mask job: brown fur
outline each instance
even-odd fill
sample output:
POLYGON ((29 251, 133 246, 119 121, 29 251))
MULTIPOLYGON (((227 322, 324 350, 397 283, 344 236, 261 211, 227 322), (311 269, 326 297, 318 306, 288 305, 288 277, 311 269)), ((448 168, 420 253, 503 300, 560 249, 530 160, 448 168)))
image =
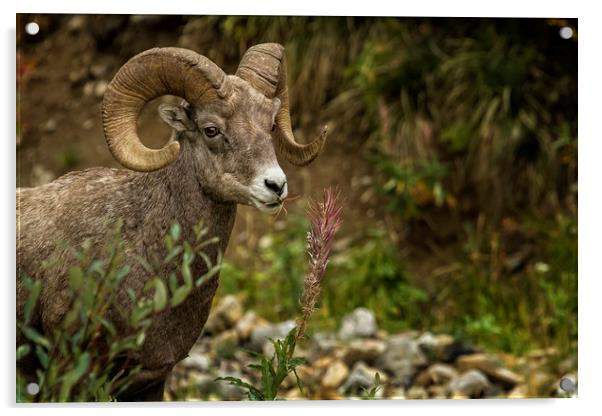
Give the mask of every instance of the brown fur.
MULTIPOLYGON (((119 307, 127 307, 130 301, 126 293, 128 286, 139 293, 150 278, 134 256, 148 257, 153 253, 162 254, 164 237, 173 222, 181 224, 184 239, 193 240, 192 227, 202 220, 209 230, 208 238, 216 235, 220 242, 207 253, 213 262, 217 261, 218 250, 225 251, 234 222, 237 203, 250 204, 248 186, 259 168, 276 162, 270 131, 279 102, 266 98, 239 78, 231 76, 234 91, 227 99, 217 100, 204 108, 170 107, 162 111, 162 118, 176 130, 172 139, 180 142, 181 150, 178 160, 166 168, 149 173, 103 168, 96 168, 70 173, 42 187, 17 189, 17 317, 21 321, 26 295, 21 279, 22 273, 44 282, 39 307, 34 314, 34 323, 43 333, 57 327, 69 307, 67 273, 72 263, 70 256, 57 246, 57 242, 63 240, 76 247, 88 239, 98 251, 103 245, 107 234, 121 218, 123 222, 122 236, 126 246, 126 261, 132 268, 116 293, 119 307), (209 118, 220 124, 224 135, 216 139, 205 136, 202 129, 209 118), (63 261, 53 273, 41 269, 42 261, 56 253, 63 261)), ((164 381, 174 365, 187 355, 205 324, 218 283, 218 276, 196 290, 179 306, 162 312, 155 317, 141 351, 133 357, 132 366, 140 362, 144 370, 121 400, 162 400, 164 381)), ((198 277, 207 270, 201 259, 193 264, 193 274, 198 277)), ((108 316, 120 327, 124 326, 118 313, 112 310, 108 316)))

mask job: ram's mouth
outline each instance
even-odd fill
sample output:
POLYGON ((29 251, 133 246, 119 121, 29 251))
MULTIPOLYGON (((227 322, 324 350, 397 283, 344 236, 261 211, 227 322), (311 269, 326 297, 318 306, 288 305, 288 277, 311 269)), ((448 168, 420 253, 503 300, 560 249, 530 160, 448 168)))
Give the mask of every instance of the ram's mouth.
POLYGON ((272 214, 277 212, 280 208, 282 204, 282 201, 278 200, 273 200, 268 202, 260 200, 260 199, 253 197, 252 199, 254 204, 260 211, 272 214))

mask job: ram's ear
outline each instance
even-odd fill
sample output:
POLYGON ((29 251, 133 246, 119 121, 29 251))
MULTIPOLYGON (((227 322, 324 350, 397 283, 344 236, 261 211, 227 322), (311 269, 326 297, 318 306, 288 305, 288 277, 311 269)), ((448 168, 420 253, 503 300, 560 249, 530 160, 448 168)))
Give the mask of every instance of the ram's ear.
POLYGON ((183 107, 178 105, 168 104, 161 104, 158 109, 159 114, 162 120, 167 124, 179 132, 188 131, 194 130, 194 124, 189 115, 188 111, 183 107))

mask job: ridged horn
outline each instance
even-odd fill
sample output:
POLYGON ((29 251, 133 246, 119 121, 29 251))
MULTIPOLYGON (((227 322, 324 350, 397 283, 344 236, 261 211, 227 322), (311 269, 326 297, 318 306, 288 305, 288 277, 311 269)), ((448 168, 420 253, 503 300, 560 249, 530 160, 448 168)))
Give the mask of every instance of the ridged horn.
POLYGON ((160 169, 176 161, 179 155, 180 144, 174 141, 157 150, 148 148, 142 143, 137 133, 137 121, 139 114, 145 103, 164 95, 175 95, 194 105, 202 104, 216 99, 223 98, 230 94, 231 86, 224 72, 209 59, 193 51, 185 49, 169 47, 150 49, 135 56, 122 66, 108 86, 103 99, 103 127, 108 146, 112 154, 123 166, 136 171, 152 171, 160 169))
POLYGON ((293 134, 290 115, 287 82, 287 69, 285 51, 282 45, 274 43, 257 44, 248 49, 244 55, 237 70, 236 75, 250 84, 268 98, 278 97, 282 103, 276 118, 276 129, 274 133, 277 146, 284 157, 291 163, 298 166, 303 166, 312 162, 321 152, 327 136, 327 130, 325 126, 318 138, 307 144, 301 144, 296 141, 293 134))

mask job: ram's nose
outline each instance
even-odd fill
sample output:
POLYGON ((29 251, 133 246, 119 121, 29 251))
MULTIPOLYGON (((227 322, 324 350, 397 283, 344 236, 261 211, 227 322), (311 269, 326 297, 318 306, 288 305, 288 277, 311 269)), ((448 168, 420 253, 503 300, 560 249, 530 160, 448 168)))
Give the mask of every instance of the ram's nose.
POLYGON ((286 197, 287 187, 287 180, 286 176, 280 167, 271 167, 264 172, 264 183, 265 187, 274 193, 279 197, 282 198, 286 197))
POLYGON ((286 185, 286 180, 282 181, 277 181, 270 179, 265 179, 264 183, 265 183, 266 187, 271 190, 275 193, 280 197, 283 193, 286 185))

